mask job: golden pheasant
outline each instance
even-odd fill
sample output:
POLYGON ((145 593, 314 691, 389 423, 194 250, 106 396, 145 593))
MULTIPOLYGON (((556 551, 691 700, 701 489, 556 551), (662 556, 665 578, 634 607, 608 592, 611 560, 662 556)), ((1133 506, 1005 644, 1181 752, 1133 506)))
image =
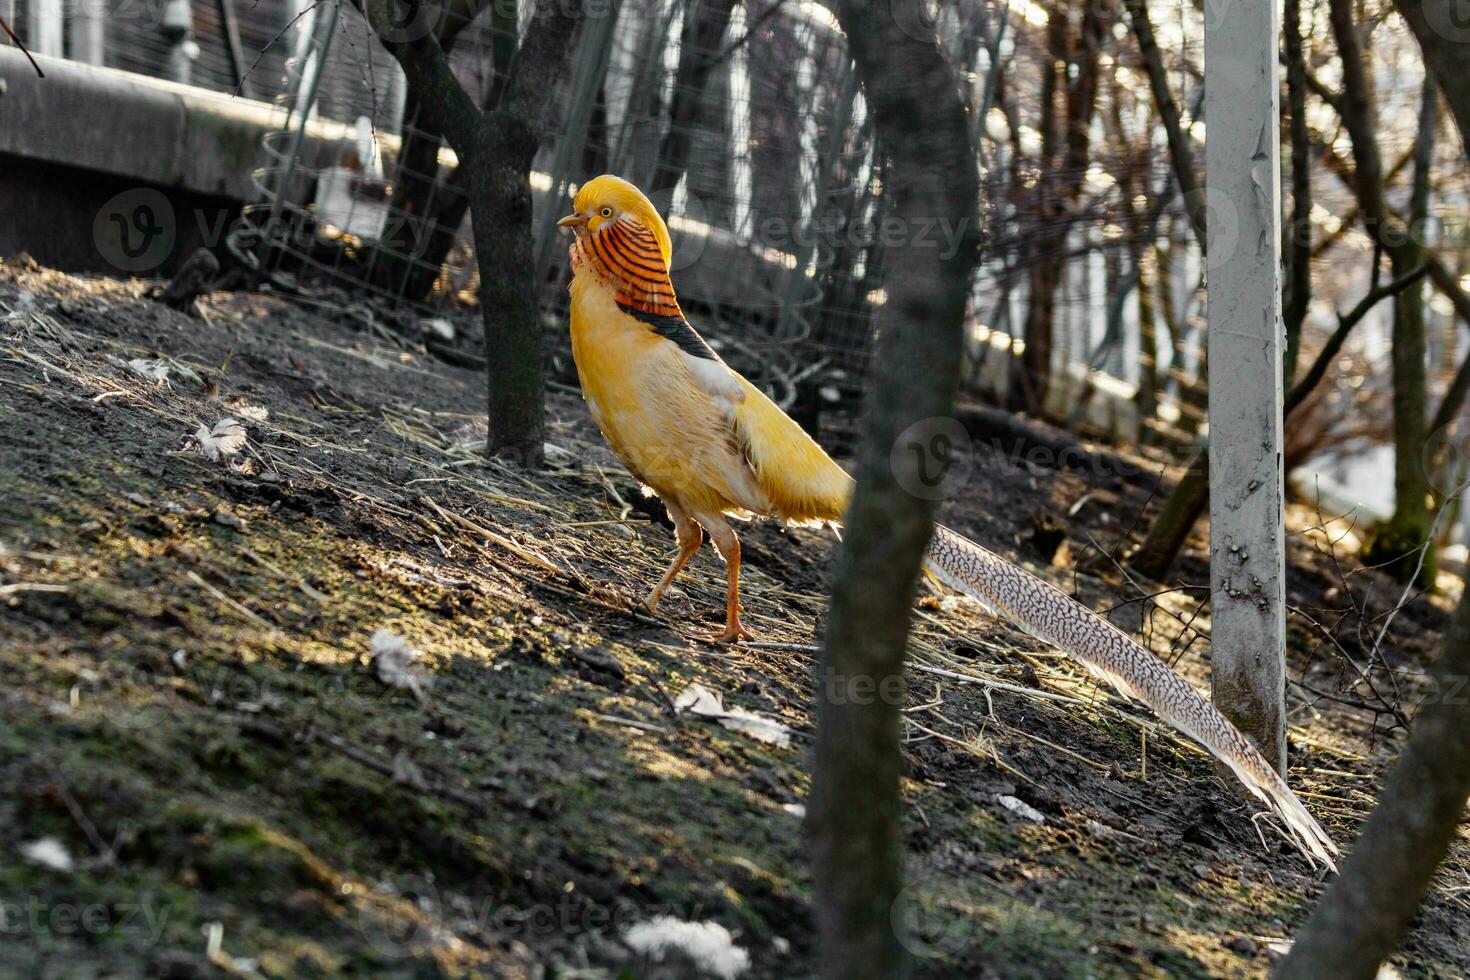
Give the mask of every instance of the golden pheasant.
MULTIPOLYGON (((605 174, 580 187, 561 226, 572 230, 571 339, 584 398, 599 429, 633 475, 665 504, 675 527, 678 555, 643 603, 651 613, 708 531, 727 566, 726 626, 715 639, 730 643, 749 636, 740 621, 739 585, 740 547, 728 518, 775 517, 792 524, 841 524, 854 482, 791 418, 718 356, 683 317, 670 276, 671 240, 665 223, 649 200, 630 182, 605 174)), ((1331 866, 1336 846, 1253 744, 1181 676, 1128 636, 1079 603, 1024 570, 945 527, 938 526, 925 561, 938 578, 1065 652, 1126 695, 1139 701, 1225 762, 1251 791, 1281 816, 1305 853, 1331 866)))

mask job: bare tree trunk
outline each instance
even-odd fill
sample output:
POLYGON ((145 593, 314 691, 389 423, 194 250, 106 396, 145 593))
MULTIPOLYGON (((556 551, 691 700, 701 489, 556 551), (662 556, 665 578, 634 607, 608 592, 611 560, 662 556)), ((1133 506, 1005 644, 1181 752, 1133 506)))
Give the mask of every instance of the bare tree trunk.
MULTIPOLYGON (((1363 560, 1373 564, 1387 564, 1394 575, 1402 579, 1412 575, 1418 561, 1413 557, 1421 546, 1426 549, 1421 578, 1431 584, 1435 576, 1433 545, 1428 539, 1431 525, 1428 478, 1420 462, 1426 440, 1427 382, 1425 362, 1422 289, 1414 287, 1396 296, 1392 342, 1393 409, 1395 461, 1395 510, 1389 521, 1379 529, 1363 560)), ((1423 248, 1411 232, 1388 211, 1383 198, 1382 164, 1377 143, 1372 95, 1351 0, 1330 0, 1330 20, 1342 63, 1343 91, 1338 108, 1351 139, 1355 166, 1354 185, 1365 226, 1389 257, 1394 278, 1404 277, 1423 261, 1423 248)))
POLYGON ((1300 0, 1285 0, 1283 15, 1286 59, 1291 165, 1292 210, 1284 235, 1285 275, 1283 290, 1283 315, 1286 343, 1283 365, 1283 381, 1288 390, 1294 380, 1299 356, 1301 331, 1311 297, 1310 263, 1312 226, 1311 219, 1312 200, 1310 174, 1311 163, 1306 108, 1306 70, 1302 45, 1300 0))
POLYGON ((1456 121, 1464 146, 1470 149, 1470 73, 1465 70, 1466 47, 1470 44, 1470 27, 1457 0, 1395 0, 1394 6, 1407 23, 1420 45, 1427 70, 1432 74, 1456 121))
POLYGON ((921 461, 891 452, 901 434, 917 421, 950 412, 961 360, 963 317, 979 244, 978 182, 965 109, 951 71, 934 41, 911 36, 923 17, 920 0, 897 0, 892 5, 842 0, 837 9, 888 161, 882 192, 893 200, 889 217, 913 227, 927 216, 959 223, 963 233, 952 256, 913 243, 888 250, 886 285, 890 298, 882 309, 869 423, 858 464, 857 489, 846 519, 847 533, 836 572, 822 662, 810 825, 823 976, 838 978, 900 977, 904 972, 904 951, 892 918, 902 879, 899 720, 903 697, 903 658, 921 560, 931 534, 934 502, 909 493, 921 461))
POLYGON ((1028 299, 1023 329, 1024 348, 1020 358, 1012 362, 1007 394, 1007 408, 1041 415, 1049 386, 1055 289, 1062 273, 1056 261, 1046 254, 1056 235, 1049 228, 1060 219, 1062 207, 1056 200, 1055 178, 1052 173, 1058 153, 1058 100, 1065 81, 1065 67, 1069 62, 1070 32, 1066 10, 1053 8, 1048 14, 1047 31, 1048 65, 1043 69, 1039 129, 1040 137, 1039 178, 1036 183, 1031 216, 1035 228, 1023 245, 1028 299))
POLYGON ((1186 210, 1202 253, 1206 250, 1206 212, 1203 188, 1196 172, 1190 138, 1182 127, 1181 116, 1168 85, 1167 77, 1147 9, 1146 0, 1124 0, 1158 112, 1160 123, 1164 127, 1176 181, 1184 197, 1186 210))
POLYGON ((677 186, 687 168, 693 141, 693 130, 698 121, 711 71, 717 64, 720 45, 728 29, 735 0, 691 0, 687 7, 669 114, 669 127, 662 141, 651 184, 651 192, 670 190, 677 186))
POLYGON ((1446 632, 1439 668, 1430 695, 1413 720, 1408 742, 1384 785, 1381 798, 1347 860, 1301 932, 1277 975, 1279 980, 1331 977, 1343 980, 1371 980, 1410 925, 1416 909, 1456 833, 1470 795, 1470 699, 1466 695, 1466 680, 1470 675, 1470 598, 1462 598, 1446 632))
POLYGON ((1140 441, 1147 443, 1149 430, 1145 423, 1157 414, 1158 400, 1158 353, 1157 328, 1153 290, 1145 264, 1145 242, 1136 239, 1131 248, 1133 262, 1137 271, 1138 313, 1140 341, 1139 381, 1135 401, 1140 419, 1140 441))
MULTIPOLYGON (((371 267, 372 284, 419 303, 428 299, 469 205, 464 193, 464 176, 456 172, 449 179, 457 194, 437 195, 440 140, 447 137, 430 123, 433 113, 422 108, 418 93, 411 85, 406 94, 403 119, 414 126, 405 133, 394 171, 390 215, 371 267)), ((515 5, 493 4, 490 15, 496 81, 485 104, 487 108, 495 107, 518 42, 518 25, 515 5)), ((446 9, 435 26, 440 47, 447 57, 461 32, 477 17, 487 0, 460 0, 446 9)), ((408 30, 418 22, 411 19, 408 30)))
MULTIPOLYGON (((487 453, 512 459, 528 467, 539 467, 544 455, 544 388, 539 314, 532 256, 530 165, 546 129, 550 93, 561 71, 583 8, 576 4, 548 4, 539 8, 515 54, 498 106, 482 112, 453 74, 434 34, 407 37, 392 25, 409 22, 397 16, 396 0, 365 0, 366 13, 380 39, 401 64, 432 129, 445 135, 457 153, 473 218, 486 348, 489 428, 487 453)), ((616 7, 602 16, 615 16, 616 7)))
POLYGON ((1047 36, 1054 61, 1043 83, 1042 174, 1038 183, 1038 219, 1040 226, 1030 246, 1031 256, 1028 264, 1029 302, 1024 334, 1026 345, 1021 366, 1020 384, 1013 384, 1011 406, 1038 415, 1043 414, 1050 385, 1057 291, 1066 270, 1066 245, 1073 221, 1071 216, 1090 160, 1090 124, 1097 105, 1100 54, 1113 17, 1108 5, 1095 3, 1084 5, 1080 30, 1074 40, 1069 24, 1070 12, 1064 5, 1051 10, 1047 36), (1055 94, 1057 88, 1065 93, 1064 131, 1058 132, 1055 121, 1055 94), (1055 161, 1061 180, 1051 172, 1055 161))

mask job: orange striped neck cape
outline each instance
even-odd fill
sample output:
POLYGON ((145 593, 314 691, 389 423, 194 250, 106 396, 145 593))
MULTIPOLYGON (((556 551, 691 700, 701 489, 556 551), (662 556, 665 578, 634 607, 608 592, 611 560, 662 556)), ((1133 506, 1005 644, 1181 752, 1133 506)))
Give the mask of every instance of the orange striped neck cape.
POLYGON ((663 257, 654 233, 630 215, 623 214, 581 239, 587 244, 586 253, 600 274, 616 286, 616 303, 626 312, 646 320, 650 317, 684 319, 663 257))

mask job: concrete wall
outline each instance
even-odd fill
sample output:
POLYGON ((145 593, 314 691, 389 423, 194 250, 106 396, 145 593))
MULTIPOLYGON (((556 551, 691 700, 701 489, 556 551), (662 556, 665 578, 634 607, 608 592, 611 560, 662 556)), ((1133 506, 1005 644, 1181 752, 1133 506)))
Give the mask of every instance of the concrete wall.
MULTIPOLYGON (((37 56, 47 76, 40 80, 18 49, 0 46, 0 222, 0 256, 25 250, 42 263, 67 270, 151 276, 168 275, 181 259, 201 245, 216 247, 242 204, 259 198, 251 175, 260 162, 263 136, 283 118, 273 106, 114 70, 37 56)), ((308 128, 308 155, 329 155, 347 131, 334 123, 308 128)))

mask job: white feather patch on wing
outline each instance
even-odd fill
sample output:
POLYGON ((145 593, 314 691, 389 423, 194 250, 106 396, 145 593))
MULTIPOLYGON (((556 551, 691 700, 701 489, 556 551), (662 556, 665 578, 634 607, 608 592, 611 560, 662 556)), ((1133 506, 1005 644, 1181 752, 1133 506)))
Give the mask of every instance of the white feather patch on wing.
POLYGON ((721 399, 726 403, 726 407, 731 409, 745 400, 745 392, 738 379, 728 366, 721 361, 692 355, 681 352, 684 363, 693 378, 700 388, 709 394, 721 399))

